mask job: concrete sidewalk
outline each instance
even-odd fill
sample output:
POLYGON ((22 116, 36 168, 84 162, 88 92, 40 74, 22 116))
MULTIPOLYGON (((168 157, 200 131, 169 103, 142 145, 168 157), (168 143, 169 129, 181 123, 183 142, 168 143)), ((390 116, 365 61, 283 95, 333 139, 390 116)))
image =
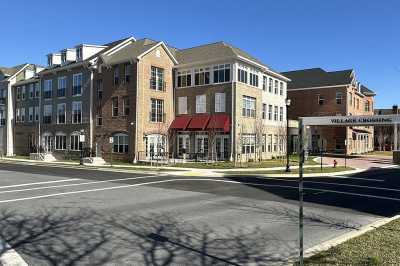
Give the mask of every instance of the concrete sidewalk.
MULTIPOLYGON (((113 166, 90 166, 80 165, 76 162, 57 161, 53 162, 43 162, 27 159, 5 157, 5 158, 0 159, 0 162, 21 164, 28 165, 43 166, 58 167, 79 169, 86 170, 90 170, 114 172, 135 173, 164 174, 180 176, 203 176, 222 177, 232 173, 233 174, 239 173, 241 175, 251 174, 252 172, 269 171, 276 171, 285 170, 287 167, 253 168, 216 169, 188 168, 165 166, 155 167, 157 166, 137 165, 127 165, 113 164, 113 166)), ((304 174, 305 177, 322 176, 330 176, 359 173, 364 170, 356 168, 355 170, 326 173, 314 173, 304 174)), ((260 176, 270 177, 297 177, 299 174, 278 174, 260 174, 260 176)), ((305 165, 304 168, 319 168, 321 165, 305 165)), ((299 166, 294 165, 290 167, 292 170, 300 168, 299 166)), ((323 165, 324 168, 331 167, 334 165, 323 165)))

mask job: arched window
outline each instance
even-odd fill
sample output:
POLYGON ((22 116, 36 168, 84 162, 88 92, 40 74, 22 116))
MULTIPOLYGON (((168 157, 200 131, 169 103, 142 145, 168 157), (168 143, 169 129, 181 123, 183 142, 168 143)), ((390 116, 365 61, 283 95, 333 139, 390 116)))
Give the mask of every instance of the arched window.
POLYGON ((129 147, 129 138, 127 134, 120 133, 112 135, 114 139, 113 146, 113 152, 116 153, 128 153, 129 147))
POLYGON ((80 132, 75 132, 70 135, 70 149, 73 151, 78 151, 82 150, 82 142, 80 142, 80 132))

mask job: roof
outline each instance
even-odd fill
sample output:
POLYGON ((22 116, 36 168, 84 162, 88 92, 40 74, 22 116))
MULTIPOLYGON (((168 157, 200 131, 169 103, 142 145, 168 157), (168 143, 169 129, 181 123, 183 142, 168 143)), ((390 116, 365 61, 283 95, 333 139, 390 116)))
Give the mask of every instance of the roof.
POLYGON ((353 79, 353 70, 349 69, 345 70, 328 72, 320 68, 314 68, 310 69, 298 70, 294 71, 282 72, 281 74, 291 79, 292 81, 288 83, 287 90, 293 89, 314 87, 331 86, 347 84, 351 84, 353 79))
POLYGON ((82 62, 87 62, 97 57, 101 54, 111 49, 121 43, 125 41, 130 38, 125 38, 105 44, 101 46, 106 46, 108 47, 91 56, 82 61, 76 62, 71 62, 64 65, 60 65, 51 67, 48 67, 44 70, 39 73, 41 74, 46 73, 46 72, 55 70, 56 69, 62 69, 67 66, 69 67, 73 67, 75 65, 79 66, 78 65, 82 64, 82 62))
POLYGON ((185 49, 176 50, 175 53, 179 64, 188 64, 195 63, 201 61, 215 60, 215 61, 219 59, 224 60, 228 58, 242 57, 249 60, 262 65, 269 68, 259 60, 246 52, 227 43, 222 41, 219 42, 207 44, 185 49))
POLYGON ((363 85, 361 85, 361 91, 364 95, 369 96, 375 96, 376 94, 376 93, 365 86, 363 85))
POLYGON ((38 82, 40 79, 37 77, 33 77, 28 79, 22 80, 20 81, 15 83, 15 84, 12 85, 14 86, 18 86, 27 84, 35 82, 38 82))
POLYGON ((396 105, 394 105, 391 109, 387 108, 383 108, 381 109, 375 108, 374 110, 374 114, 377 115, 385 115, 400 114, 400 110, 398 106, 396 105))
POLYGON ((126 61, 133 60, 146 51, 150 49, 159 43, 159 42, 156 41, 151 39, 145 38, 144 39, 140 39, 134 42, 132 42, 126 46, 122 49, 116 52, 111 55, 108 55, 102 56, 102 58, 106 64, 111 65, 126 61))
POLYGON ((15 74, 25 66, 27 64, 20 64, 22 65, 18 65, 13 67, 0 67, 0 72, 1 72, 6 76, 11 76, 15 74))

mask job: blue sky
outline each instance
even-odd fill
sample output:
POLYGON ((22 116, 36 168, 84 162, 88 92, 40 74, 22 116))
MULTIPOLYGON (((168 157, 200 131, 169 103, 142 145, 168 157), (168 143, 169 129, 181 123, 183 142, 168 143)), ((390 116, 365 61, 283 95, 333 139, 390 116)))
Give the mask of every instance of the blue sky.
POLYGON ((215 0, 183 1, 83 0, 54 1, 47 0, 26 1, 2 0, 1 9, 2 32, 0 46, 1 50, 0 65, 9 66, 27 62, 45 64, 45 54, 82 43, 91 43, 100 44, 132 35, 137 38, 148 37, 158 40, 163 40, 175 47, 182 48, 190 47, 209 42, 224 40, 247 51, 278 71, 282 71, 315 67, 321 67, 327 70, 354 68, 360 81, 377 92, 376 107, 389 107, 394 103, 400 104, 400 14, 400 1, 394 0, 379 1, 365 0, 346 1, 342 0, 323 1, 319 0, 241 1, 215 0))

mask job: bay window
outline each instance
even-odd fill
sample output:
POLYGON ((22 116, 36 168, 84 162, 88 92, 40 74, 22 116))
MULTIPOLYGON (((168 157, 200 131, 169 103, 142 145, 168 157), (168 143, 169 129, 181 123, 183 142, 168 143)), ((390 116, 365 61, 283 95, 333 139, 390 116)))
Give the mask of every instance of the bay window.
POLYGON ((218 83, 229 82, 230 80, 230 75, 231 65, 229 64, 221 64, 219 65, 215 65, 213 68, 213 73, 214 77, 213 79, 214 83, 218 83))

